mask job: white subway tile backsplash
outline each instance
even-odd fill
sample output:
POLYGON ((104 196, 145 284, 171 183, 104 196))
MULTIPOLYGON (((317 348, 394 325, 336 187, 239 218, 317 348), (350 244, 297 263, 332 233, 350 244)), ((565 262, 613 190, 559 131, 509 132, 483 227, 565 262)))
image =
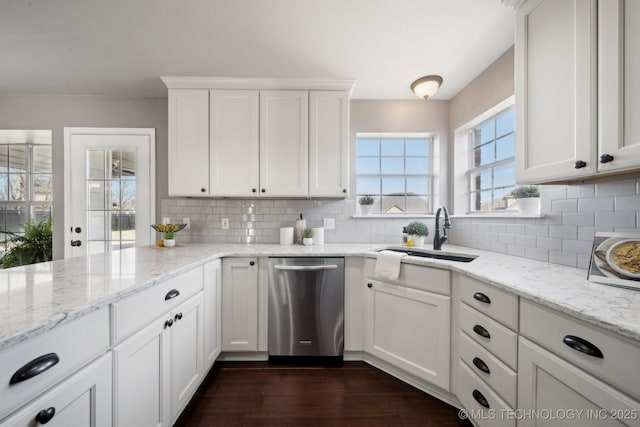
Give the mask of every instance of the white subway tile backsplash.
POLYGON ((547 237, 548 235, 548 231, 549 229, 547 225, 546 225, 527 224, 525 227, 525 231, 527 235, 536 236, 540 236, 547 237))
POLYGON ((569 199, 586 198, 595 197, 595 184, 583 184, 581 185, 577 185, 567 186, 567 198, 569 199))
POLYGON ((549 251, 549 262, 575 267, 577 266, 577 255, 572 253, 566 252, 553 251, 549 251))
POLYGON ((572 240, 567 239, 563 240, 563 244, 562 251, 566 252, 585 255, 590 255, 592 248, 592 242, 590 241, 572 240))
POLYGON ((624 180, 609 181, 605 182, 595 184, 596 192, 596 196, 599 198, 606 196, 632 195, 636 195, 636 179, 628 179, 624 180))
POLYGON ((640 211, 640 195, 634 195, 630 196, 615 196, 615 212, 626 211, 631 211, 635 212, 640 211))
POLYGON ((596 227, 603 227, 626 228, 636 228, 636 212, 626 211, 628 212, 595 212, 595 223, 596 227))
POLYGON ((564 225, 575 226, 595 226, 595 213, 563 213, 562 216, 564 225))
POLYGON ((533 259, 543 261, 548 261, 549 259, 549 251, 545 249, 531 248, 527 247, 526 249, 525 247, 525 257, 533 259))
POLYGON ((578 199, 578 212, 606 212, 613 211, 614 205, 614 198, 610 196, 611 197, 600 197, 590 198, 578 199))
POLYGON ((563 240, 558 238, 537 237, 537 247, 543 249, 561 251, 563 244, 562 245, 563 240))
POLYGON ((551 211, 560 213, 569 212, 577 212, 578 206, 578 199, 566 199, 562 200, 551 200, 551 211))
POLYGON ((549 225, 549 237, 555 238, 570 239, 575 239, 577 235, 578 231, 578 227, 570 225, 563 225, 559 226, 555 225, 549 225))

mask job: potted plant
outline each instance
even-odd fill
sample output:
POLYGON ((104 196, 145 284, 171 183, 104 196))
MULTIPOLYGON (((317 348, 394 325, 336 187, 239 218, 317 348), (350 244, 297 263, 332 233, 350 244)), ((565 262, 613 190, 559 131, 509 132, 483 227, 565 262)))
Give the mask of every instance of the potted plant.
POLYGON ((168 231, 163 233, 163 243, 164 247, 172 247, 176 244, 173 231, 168 231))
POLYGON ((513 190, 511 194, 516 200, 519 211, 524 215, 540 215, 540 192, 538 186, 522 186, 513 190))
POLYGON ((358 201, 360 205, 361 214, 364 215, 368 215, 371 213, 374 202, 374 198, 368 195, 363 195, 365 196, 360 197, 358 201))
POLYGON ((428 227, 423 222, 415 221, 410 223, 406 226, 406 230, 408 235, 408 239, 407 244, 410 246, 412 241, 412 245, 417 247, 422 247, 424 244, 424 239, 429 233, 428 227))
POLYGON ((24 235, 7 231, 2 232, 11 236, 5 241, 8 245, 8 251, 0 261, 0 268, 7 268, 52 260, 52 226, 51 217, 46 221, 37 223, 29 221, 24 225, 24 235))
POLYGON ((312 245, 313 243, 313 232, 311 228, 306 228, 305 230, 304 228, 303 239, 303 244, 306 246, 312 245))
POLYGON ((186 224, 153 224, 150 226, 163 235, 163 240, 158 242, 158 246, 163 247, 174 247, 176 244, 175 238, 175 233, 180 231, 186 227, 186 224))

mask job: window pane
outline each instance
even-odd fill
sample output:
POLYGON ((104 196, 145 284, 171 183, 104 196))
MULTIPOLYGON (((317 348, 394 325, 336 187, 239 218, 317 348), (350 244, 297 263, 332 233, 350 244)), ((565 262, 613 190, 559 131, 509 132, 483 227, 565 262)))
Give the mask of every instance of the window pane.
POLYGON ((89 181, 88 186, 89 191, 88 204, 88 210, 103 210, 108 209, 106 205, 105 196, 105 181, 89 181))
POLYGON ((381 139, 381 156, 404 156, 404 139, 381 139))
POLYGON ((500 114, 496 119, 496 138, 506 134, 514 131, 514 110, 512 108, 500 114))
POLYGON ((418 212, 425 213, 430 211, 429 202, 429 198, 426 196, 418 197, 420 196, 407 196, 406 200, 407 206, 407 212, 418 212))
POLYGON ((408 195, 425 195, 429 194, 429 181, 426 177, 422 178, 419 178, 407 178, 406 180, 407 186, 406 190, 408 195))
POLYGON ((477 190, 488 189, 492 187, 492 182, 491 169, 485 169, 471 174, 471 190, 477 190))
POLYGON ((389 174, 393 174, 397 175, 404 174, 404 158, 392 158, 382 157, 381 160, 381 173, 389 175, 389 174))
POLYGON ((379 195, 380 193, 380 178, 365 178, 359 177, 356 182, 358 194, 362 194, 379 195))
POLYGON ((41 174, 39 175, 33 175, 33 196, 35 201, 52 201, 52 175, 48 174, 41 174))
POLYGON ((380 160, 378 156, 373 158, 369 157, 358 157, 356 160, 356 169, 358 172, 358 174, 365 174, 363 175, 372 174, 380 174, 380 164, 379 166, 380 160))
POLYGON ((0 200, 8 200, 9 198, 9 175, 0 173, 0 200))
POLYGON ((379 139, 362 138, 358 138, 357 143, 356 150, 357 156, 379 156, 380 152, 379 147, 379 139))
POLYGON ((405 191, 404 178, 382 178, 382 195, 404 195, 405 191))
POLYGON ((123 179, 120 183, 120 192, 121 202, 120 209, 128 211, 132 211, 136 210, 136 184, 135 177, 131 177, 128 179, 123 179))
POLYGON ((40 222, 47 221, 51 216, 51 212, 52 208, 50 204, 31 204, 31 215, 32 219, 36 222, 40 222))
POLYGON ((496 141, 496 160, 500 160, 515 156, 515 134, 511 133, 511 134, 501 138, 496 141))
POLYGON ((6 204, 6 230, 12 232, 22 232, 27 221, 25 205, 23 204, 6 204))
POLYGON ((120 151, 120 153, 119 176, 126 178, 130 178, 135 177, 136 163, 136 152, 132 150, 120 151))
POLYGON ((9 174, 9 196, 10 200, 23 201, 27 201, 26 186, 26 174, 9 174))
POLYGON ((515 163, 511 162, 500 166, 495 166, 493 173, 494 182, 493 180, 493 187, 498 187, 513 186, 515 183, 515 169, 514 164, 515 163))
POLYGON ((7 173, 9 168, 8 147, 7 145, 0 145, 0 173, 7 173))
POLYGON ((512 206, 515 200, 509 196, 511 192, 515 187, 506 187, 508 188, 498 189, 494 190, 494 209, 499 210, 503 210, 511 208, 515 208, 515 206, 512 206))
POLYGON ((51 146, 33 146, 33 173, 52 173, 52 151, 51 146))
POLYGON ((108 222, 105 221, 105 215, 111 215, 107 212, 101 211, 91 211, 87 212, 88 226, 88 231, 87 235, 89 240, 107 240, 108 236, 107 229, 106 229, 108 222))
POLYGON ((495 142, 489 143, 474 149, 474 166, 482 166, 491 163, 495 161, 495 142))
POLYGON ((105 169, 105 151, 99 150, 89 150, 87 153, 88 159, 87 163, 88 165, 89 171, 88 175, 90 179, 107 179, 107 173, 105 169))
POLYGON ((387 213, 401 213, 406 212, 405 201, 405 196, 382 196, 382 212, 387 213))
POLYGON ((494 139, 494 120, 489 120, 491 121, 486 122, 476 129, 475 132, 474 145, 480 145, 485 143, 494 139))
POLYGON ((430 146, 429 139, 426 138, 422 139, 406 139, 406 156, 427 156, 430 154, 429 150, 430 146))
POLYGON ((21 145, 9 145, 9 160, 10 172, 23 173, 27 171, 26 164, 26 152, 28 147, 21 145))
POLYGON ((424 175, 430 173, 430 158, 426 157, 407 157, 406 160, 406 174, 417 174, 424 175))

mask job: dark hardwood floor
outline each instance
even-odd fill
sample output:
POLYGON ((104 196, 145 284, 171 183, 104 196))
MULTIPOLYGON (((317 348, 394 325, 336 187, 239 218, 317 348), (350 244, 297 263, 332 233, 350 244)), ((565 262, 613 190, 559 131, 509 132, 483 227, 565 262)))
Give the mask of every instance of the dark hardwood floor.
POLYGON ((198 392, 176 424, 180 427, 215 426, 328 426, 430 426, 437 427, 460 426, 471 426, 470 422, 460 420, 457 415, 458 410, 438 400, 363 362, 346 362, 339 366, 315 366, 272 364, 265 362, 217 362, 198 392))

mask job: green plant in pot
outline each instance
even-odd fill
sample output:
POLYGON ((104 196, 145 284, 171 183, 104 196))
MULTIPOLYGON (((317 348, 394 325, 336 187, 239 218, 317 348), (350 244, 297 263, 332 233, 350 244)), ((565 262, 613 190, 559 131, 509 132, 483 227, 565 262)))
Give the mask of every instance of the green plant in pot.
POLYGON ((29 221, 24 228, 24 234, 19 234, 5 231, 4 233, 12 236, 4 241, 8 245, 8 250, 4 257, 0 261, 0 268, 7 268, 52 260, 52 228, 51 217, 49 220, 37 223, 29 221))
POLYGON ((368 195, 363 195, 365 196, 360 197, 358 201, 362 215, 368 215, 371 213, 374 202, 374 198, 368 195))
POLYGON ((516 200, 519 211, 524 215, 534 215, 536 216, 540 214, 540 191, 538 186, 523 186, 522 187, 518 187, 511 192, 511 194, 516 200))
POLYGON ((170 247, 175 246, 175 233, 171 231, 167 231, 163 233, 163 242, 165 247, 170 247))
POLYGON ((422 247, 424 244, 424 240, 427 235, 428 237, 429 231, 427 225, 419 221, 413 221, 406 226, 406 231, 408 235, 408 241, 408 245, 411 245, 411 241, 413 246, 418 247, 422 247))
POLYGON ((303 234, 303 244, 308 246, 313 244, 313 232, 311 228, 305 228, 303 234))

